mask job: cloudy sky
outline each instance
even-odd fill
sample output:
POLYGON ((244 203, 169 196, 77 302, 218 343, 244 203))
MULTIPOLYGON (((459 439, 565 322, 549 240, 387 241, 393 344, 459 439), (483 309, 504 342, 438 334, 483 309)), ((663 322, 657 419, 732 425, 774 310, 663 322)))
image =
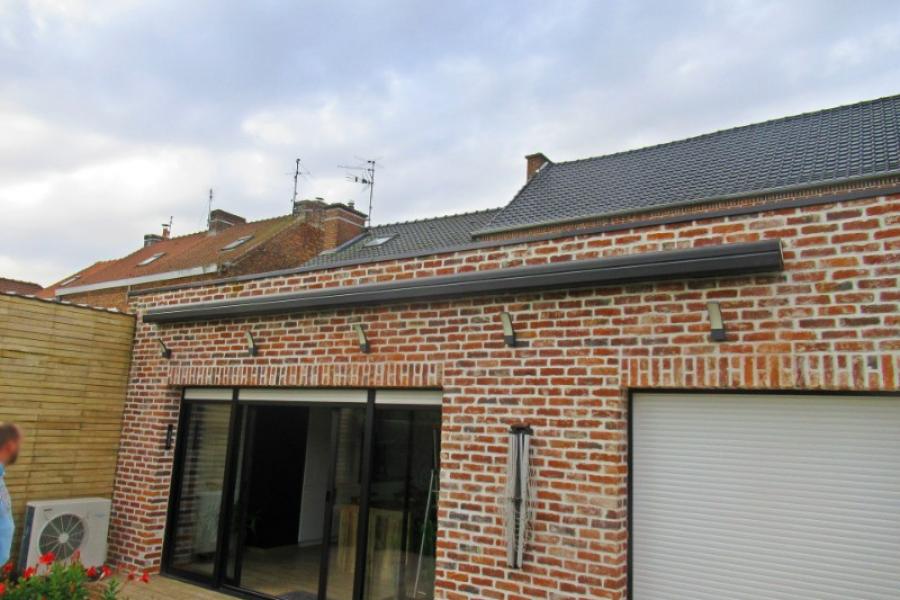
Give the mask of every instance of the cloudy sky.
POLYGON ((172 216, 176 236, 204 228, 207 190, 215 188, 215 206, 255 219, 289 212, 294 158, 300 157, 312 175, 302 182, 301 195, 364 204, 364 191, 348 183, 339 165, 376 157, 380 163, 373 215, 376 224, 497 206, 506 203, 524 182, 524 155, 538 150, 559 161, 628 149, 794 113, 900 93, 900 4, 896 0, 768 2, 764 0, 688 2, 589 1, 313 2, 266 0, 0 0, 0 274, 47 284, 98 260, 126 255, 172 216))

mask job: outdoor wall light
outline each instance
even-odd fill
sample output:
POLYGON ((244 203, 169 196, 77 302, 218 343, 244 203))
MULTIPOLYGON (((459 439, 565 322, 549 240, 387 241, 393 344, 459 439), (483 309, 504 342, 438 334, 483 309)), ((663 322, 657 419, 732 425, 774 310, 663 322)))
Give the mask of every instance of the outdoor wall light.
POLYGON ((162 338, 157 337, 157 341, 160 347, 160 355, 162 358, 169 359, 172 357, 172 352, 170 348, 163 342, 162 338))
POLYGON ((502 324, 504 339, 505 344, 509 347, 516 347, 516 333, 513 326, 511 315, 507 312, 501 312, 500 317, 502 324))
POLYGON ((170 423, 167 426, 166 433, 165 446, 165 450, 171 450, 174 445, 174 425, 170 423))
POLYGON ((357 336, 360 351, 364 353, 370 353, 370 345, 365 332, 364 328, 362 324, 357 323, 352 325, 352 329, 353 329, 357 336))
POLYGON ((707 302, 707 308, 710 324, 710 339, 717 342, 726 341, 726 333, 723 319, 719 303, 717 302, 707 302))
POLYGON ((249 329, 245 333, 245 337, 247 342, 248 348, 248 352, 249 356, 257 356, 259 352, 259 348, 249 329))

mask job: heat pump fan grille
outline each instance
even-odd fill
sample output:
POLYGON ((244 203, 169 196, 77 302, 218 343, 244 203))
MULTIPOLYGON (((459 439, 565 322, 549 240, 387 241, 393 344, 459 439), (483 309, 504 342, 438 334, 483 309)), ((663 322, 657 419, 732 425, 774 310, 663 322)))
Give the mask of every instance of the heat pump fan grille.
POLYGON ((84 521, 80 518, 71 514, 62 514, 49 521, 40 534, 38 545, 41 555, 51 551, 59 560, 68 559, 80 548, 85 537, 86 531, 84 521))

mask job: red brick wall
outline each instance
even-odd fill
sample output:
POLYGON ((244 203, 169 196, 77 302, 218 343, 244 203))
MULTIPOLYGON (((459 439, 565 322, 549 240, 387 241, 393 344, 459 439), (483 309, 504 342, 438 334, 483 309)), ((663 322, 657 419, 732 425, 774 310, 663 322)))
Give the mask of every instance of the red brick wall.
POLYGON ((173 452, 163 451, 166 425, 177 420, 180 385, 441 386, 444 391, 437 597, 446 598, 623 598, 626 585, 626 392, 631 388, 877 390, 900 390, 900 288, 900 195, 735 217, 512 245, 505 247, 138 296, 134 310, 150 306, 564 261, 776 238, 783 239, 785 272, 750 276, 535 293, 179 325, 138 324, 114 506, 111 552, 120 561, 154 568, 159 562, 173 452), (534 518, 523 570, 505 568, 501 512, 507 424, 525 421, 534 426, 534 518), (709 342, 705 302, 720 301, 729 333, 726 343, 709 342), (523 346, 512 349, 504 345, 498 312, 510 311, 523 346), (360 354, 350 323, 364 322, 373 352, 360 354), (261 354, 247 358, 242 332, 251 328, 261 354), (154 338, 161 335, 174 352, 170 361, 160 359, 154 338))
POLYGON ((365 227, 366 217, 357 213, 346 210, 341 207, 330 207, 325 210, 323 221, 323 241, 322 248, 326 250, 335 248, 362 233, 365 227))
MULTIPOLYGON (((314 257, 323 249, 323 233, 321 229, 306 223, 297 222, 274 236, 247 254, 241 257, 237 263, 229 267, 224 274, 228 276, 244 275, 297 267, 314 257)), ((221 277, 219 273, 213 277, 221 277)))

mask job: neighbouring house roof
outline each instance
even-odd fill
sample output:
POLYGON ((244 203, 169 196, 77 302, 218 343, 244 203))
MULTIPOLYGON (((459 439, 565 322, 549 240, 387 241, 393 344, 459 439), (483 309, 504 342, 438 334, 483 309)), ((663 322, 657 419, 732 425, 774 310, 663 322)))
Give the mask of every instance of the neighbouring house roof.
POLYGON ((98 262, 83 270, 67 277, 43 290, 39 295, 43 297, 50 297, 105 287, 115 287, 133 285, 151 281, 160 281, 216 273, 224 266, 235 263, 297 220, 293 214, 279 217, 235 225, 214 233, 206 231, 162 240, 133 252, 124 258, 98 262), (246 238, 244 242, 236 244, 241 238, 246 238))
POLYGON ((519 192, 511 202, 475 234, 483 234, 685 204, 798 189, 900 173, 900 99, 898 95, 720 131, 687 139, 609 155, 564 162, 546 164, 519 192))
POLYGON ((357 263, 398 258, 426 253, 443 251, 472 242, 471 232, 485 226, 500 209, 489 209, 474 212, 374 226, 366 232, 333 251, 320 254, 304 264, 303 267, 325 267, 348 263, 357 263))
POLYGON ((9 292, 22 295, 33 295, 43 289, 42 286, 36 283, 7 278, 0 277, 0 292, 9 292))

